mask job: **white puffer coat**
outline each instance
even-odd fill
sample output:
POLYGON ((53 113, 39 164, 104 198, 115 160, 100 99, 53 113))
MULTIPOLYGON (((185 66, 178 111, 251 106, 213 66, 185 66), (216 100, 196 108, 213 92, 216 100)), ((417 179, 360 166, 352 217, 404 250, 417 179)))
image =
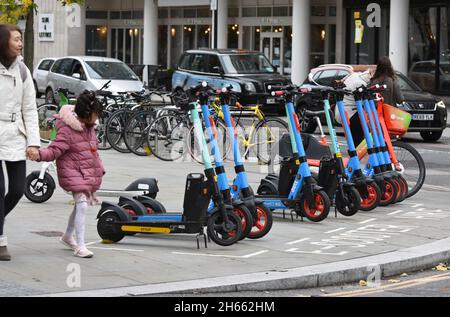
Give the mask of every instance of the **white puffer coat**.
POLYGON ((27 68, 27 77, 24 83, 22 81, 19 63, 22 57, 18 57, 8 69, 0 63, 0 161, 21 161, 26 159, 26 148, 30 146, 40 147, 40 140, 37 109, 36 108, 35 90, 31 73, 27 68))

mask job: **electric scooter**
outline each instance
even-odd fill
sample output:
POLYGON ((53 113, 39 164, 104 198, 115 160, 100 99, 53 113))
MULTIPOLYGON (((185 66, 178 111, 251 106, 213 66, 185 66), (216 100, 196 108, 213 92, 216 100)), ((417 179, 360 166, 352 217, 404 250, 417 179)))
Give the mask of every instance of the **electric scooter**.
MULTIPOLYGON (((326 156, 321 158, 319 164, 318 185, 324 187, 331 200, 334 196, 334 203, 336 210, 345 216, 352 216, 357 213, 360 207, 361 197, 356 187, 356 184, 352 183, 345 170, 343 158, 332 121, 331 114, 330 100, 329 99, 333 89, 321 88, 301 88, 300 91, 305 94, 314 91, 318 91, 321 95, 323 100, 325 117, 329 131, 331 143, 331 157, 326 156)), ((324 136, 320 120, 317 116, 319 126, 322 132, 322 142, 323 144, 324 136)), ((364 182, 362 188, 366 187, 364 182)))
POLYGON ((123 239, 126 233, 145 233, 149 234, 158 233, 162 234, 181 233, 196 234, 197 245, 199 249, 199 236, 204 238, 205 247, 207 247, 207 241, 204 232, 206 226, 208 237, 221 246, 229 246, 240 240, 242 235, 241 219, 233 213, 233 206, 225 204, 224 199, 217 183, 217 176, 213 168, 202 126, 197 108, 198 102, 193 102, 188 105, 194 127, 195 139, 201 149, 205 175, 201 174, 188 174, 186 183, 183 209, 183 213, 169 213, 161 215, 131 216, 122 208, 116 205, 104 202, 98 214, 97 230, 101 238, 107 242, 117 242, 123 239), (208 207, 212 197, 216 208, 208 214, 208 207))
POLYGON ((369 87, 366 96, 368 98, 364 100, 364 104, 366 111, 369 115, 373 136, 378 142, 377 153, 384 163, 381 167, 382 171, 388 175, 390 175, 392 179, 397 185, 397 196, 395 202, 400 202, 404 200, 408 193, 408 187, 405 179, 395 170, 393 168, 392 162, 386 144, 386 139, 391 137, 388 135, 384 135, 374 100, 379 98, 378 93, 386 89, 386 85, 382 86, 376 85, 375 86, 369 87))
MULTIPOLYGON (((273 96, 284 97, 285 101, 286 113, 288 114, 289 134, 290 134, 293 157, 282 160, 280 172, 278 178, 271 175, 262 180, 258 189, 258 194, 257 198, 262 200, 266 206, 272 210, 280 209, 284 211, 290 209, 303 219, 303 215, 313 222, 319 222, 325 219, 328 215, 330 207, 330 200, 323 188, 317 185, 311 174, 302 141, 299 122, 294 110, 293 100, 295 95, 298 94, 298 88, 292 85, 284 87, 275 87, 276 91, 271 92, 273 96)), ((293 214, 291 211, 291 216, 293 219, 293 214)))
MULTIPOLYGON (((253 190, 249 184, 247 172, 246 172, 243 158, 240 152, 239 145, 238 135, 235 121, 231 114, 229 105, 237 104, 237 96, 232 93, 232 86, 223 88, 219 95, 221 103, 221 107, 228 134, 233 152, 233 158, 236 176, 231 187, 231 194, 232 198, 242 200, 250 211, 253 217, 252 229, 246 237, 252 239, 258 239, 264 237, 271 229, 273 222, 273 218, 270 209, 265 206, 262 200, 256 199, 253 190)), ((210 123, 214 124, 213 119, 210 123)))
MULTIPOLYGON (((244 238, 248 236, 252 229, 254 220, 250 211, 246 204, 238 197, 231 195, 231 189, 228 182, 228 178, 223 163, 223 159, 217 140, 217 130, 209 109, 208 102, 212 93, 212 88, 208 86, 207 82, 203 82, 202 84, 192 89, 192 90, 196 92, 196 97, 199 99, 202 111, 202 116, 206 131, 208 135, 208 144, 210 144, 210 148, 215 164, 215 169, 217 177, 217 181, 219 189, 222 194, 225 204, 233 206, 234 212, 241 220, 243 233, 242 238, 244 238)), ((208 207, 208 211, 212 211, 215 207, 215 201, 212 199, 208 207)))
MULTIPOLYGON (((397 192, 398 185, 393 179, 392 175, 383 172, 381 168, 384 161, 380 162, 381 157, 377 153, 374 142, 378 143, 378 139, 371 134, 367 123, 366 113, 363 108, 363 104, 367 88, 364 85, 353 92, 357 111, 364 134, 367 146, 369 157, 367 163, 363 169, 363 173, 367 176, 374 177, 382 192, 382 197, 379 204, 381 206, 386 206, 393 203, 397 196, 397 192), (381 177, 383 179, 383 183, 381 186, 381 177)), ((368 116, 369 122, 370 120, 370 116, 368 116)))

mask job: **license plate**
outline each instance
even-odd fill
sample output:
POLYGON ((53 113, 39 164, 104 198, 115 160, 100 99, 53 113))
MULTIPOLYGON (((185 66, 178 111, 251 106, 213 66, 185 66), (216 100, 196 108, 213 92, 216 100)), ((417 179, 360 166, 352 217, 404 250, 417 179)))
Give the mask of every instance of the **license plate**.
POLYGON ((267 100, 267 104, 276 104, 277 103, 275 98, 268 98, 267 100))
POLYGON ((412 119, 418 121, 433 121, 434 119, 434 114, 413 114, 413 115, 412 119))

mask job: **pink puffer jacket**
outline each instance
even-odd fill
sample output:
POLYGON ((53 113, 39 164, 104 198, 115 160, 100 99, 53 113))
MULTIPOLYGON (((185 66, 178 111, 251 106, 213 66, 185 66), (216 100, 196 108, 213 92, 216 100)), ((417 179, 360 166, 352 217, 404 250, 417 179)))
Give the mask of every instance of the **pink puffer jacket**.
POLYGON ((88 127, 77 119, 73 111, 75 106, 67 105, 61 109, 57 118, 56 129, 57 127, 57 137, 47 148, 39 150, 41 161, 51 161, 56 160, 58 178, 60 186, 66 191, 77 193, 81 192, 92 193, 96 192, 100 187, 102 182, 102 178, 105 172, 100 158, 98 152, 98 142, 94 127, 88 127))

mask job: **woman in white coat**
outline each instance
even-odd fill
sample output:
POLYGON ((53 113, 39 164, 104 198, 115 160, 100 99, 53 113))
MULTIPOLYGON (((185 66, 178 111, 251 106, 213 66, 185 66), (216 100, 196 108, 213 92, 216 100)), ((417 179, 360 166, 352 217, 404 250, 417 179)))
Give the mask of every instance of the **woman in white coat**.
POLYGON ((7 248, 7 239, 4 233, 4 219, 18 203, 24 192, 26 175, 26 158, 34 159, 37 155, 40 141, 34 86, 30 72, 21 60, 22 42, 22 35, 19 28, 15 26, 2 24, 0 28, 0 261, 9 261, 11 257, 7 248), (5 180, 3 168, 5 164, 8 177, 8 190, 6 196, 5 180))

